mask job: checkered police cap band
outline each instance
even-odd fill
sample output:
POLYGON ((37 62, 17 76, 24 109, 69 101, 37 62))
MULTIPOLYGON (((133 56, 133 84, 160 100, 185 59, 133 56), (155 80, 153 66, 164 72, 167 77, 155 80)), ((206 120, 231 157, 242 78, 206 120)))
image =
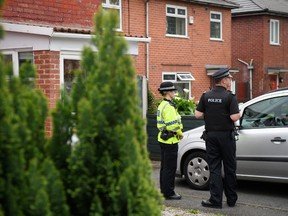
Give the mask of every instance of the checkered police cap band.
POLYGON ((175 90, 175 87, 174 86, 170 87, 158 88, 162 91, 166 91, 171 90, 171 91, 175 90))
POLYGON ((159 86, 158 91, 172 91, 176 90, 176 89, 172 82, 163 82, 162 84, 161 82, 160 88, 159 86))

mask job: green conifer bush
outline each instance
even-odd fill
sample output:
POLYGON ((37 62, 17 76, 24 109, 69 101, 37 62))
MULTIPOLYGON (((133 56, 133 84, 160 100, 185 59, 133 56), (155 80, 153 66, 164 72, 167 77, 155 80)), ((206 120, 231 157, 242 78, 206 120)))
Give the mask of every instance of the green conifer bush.
POLYGON ((98 48, 96 53, 90 48, 84 48, 82 66, 72 90, 72 110, 75 114, 75 128, 80 142, 74 146, 69 159, 69 186, 68 191, 72 215, 145 215, 149 216, 161 214, 160 203, 161 197, 152 178, 152 170, 147 150, 146 143, 145 123, 138 105, 138 97, 136 83, 136 76, 131 57, 127 53, 127 45, 123 37, 115 31, 117 20, 117 15, 104 12, 100 10, 95 19, 95 36, 93 40, 93 45, 98 48))
POLYGON ((28 63, 23 65, 20 69, 19 77, 13 76, 12 66, 3 64, 3 58, 1 55, 0 60, 0 215, 13 216, 23 215, 27 216, 46 215, 69 215, 64 188, 58 171, 47 154, 45 148, 46 139, 45 136, 45 122, 48 110, 47 101, 42 92, 43 91, 36 90, 34 82, 35 72, 33 65, 28 63), (57 188, 57 193, 51 193, 57 188), (52 186, 54 190, 51 190, 52 186))

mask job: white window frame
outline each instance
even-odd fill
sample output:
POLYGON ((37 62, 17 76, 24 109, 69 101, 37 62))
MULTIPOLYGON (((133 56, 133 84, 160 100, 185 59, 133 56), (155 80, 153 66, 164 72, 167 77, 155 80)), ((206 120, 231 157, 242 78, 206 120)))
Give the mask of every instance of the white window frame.
POLYGON ((106 3, 102 3, 102 8, 107 9, 112 9, 119 10, 119 28, 116 29, 116 31, 122 31, 122 0, 119 0, 119 5, 117 5, 110 3, 110 0, 106 0, 106 3))
POLYGON ((163 72, 162 75, 162 81, 164 82, 165 81, 176 82, 177 80, 177 73, 175 73, 163 72), (169 76, 173 75, 174 77, 173 81, 172 79, 165 79, 165 75, 169 75, 169 76))
POLYGON ((188 84, 189 88, 189 92, 188 97, 191 98, 191 81, 195 80, 195 79, 191 73, 189 72, 162 72, 162 82, 169 81, 174 83, 178 83, 179 84, 184 83, 188 84), (166 80, 164 79, 164 75, 173 75, 175 76, 175 80, 166 80), (192 76, 188 79, 180 79, 181 75, 189 75, 192 76))
POLYGON ((210 12, 210 40, 223 40, 222 35, 224 34, 222 33, 223 27, 222 18, 222 14, 221 12, 211 11, 210 12), (212 22, 219 23, 220 25, 220 34, 219 38, 212 38, 211 35, 211 24, 212 22), (211 18, 212 14, 215 14, 220 15, 220 19, 215 19, 211 18))
MULTIPOLYGON (((184 7, 172 5, 167 4, 166 7, 166 20, 167 18, 168 17, 172 17, 185 19, 185 35, 173 34, 168 34, 167 32, 167 28, 166 31, 166 36, 175 37, 182 37, 187 38, 188 36, 188 23, 187 25, 188 20, 187 15, 188 17, 187 11, 187 7, 184 7), (176 12, 176 14, 172 14, 167 12, 167 8, 174 8, 176 12), (186 10, 185 11, 185 15, 181 15, 177 14, 178 9, 186 10)), ((166 21, 166 25, 168 25, 167 21, 166 21)))
POLYGON ((279 38, 280 34, 280 22, 279 20, 271 19, 270 20, 270 44, 273 45, 278 45, 281 43, 279 42, 280 36, 279 38))
POLYGON ((77 60, 81 61, 81 52, 79 51, 61 51, 60 56, 60 88, 63 89, 64 89, 64 61, 65 59, 70 60, 77 60))
POLYGON ((184 81, 194 81, 195 79, 192 75, 191 73, 177 73, 177 76, 179 80, 184 81))
MULTIPOLYGON (((19 64, 19 53, 24 52, 32 52, 33 54, 33 50, 29 49, 18 49, 16 50, 6 50, 2 51, 2 54, 5 55, 12 55, 12 59, 13 73, 14 76, 19 76, 19 69, 20 71, 19 64)), ((33 63, 34 65, 34 59, 32 59, 33 63)), ((34 57, 34 54, 33 55, 34 57)))

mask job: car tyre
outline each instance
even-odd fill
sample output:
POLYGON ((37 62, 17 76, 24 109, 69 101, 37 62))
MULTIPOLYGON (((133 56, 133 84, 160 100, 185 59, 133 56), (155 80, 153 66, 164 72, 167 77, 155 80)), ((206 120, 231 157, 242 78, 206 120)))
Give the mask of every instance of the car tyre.
POLYGON ((208 189, 209 185, 210 178, 210 174, 209 167, 207 161, 206 153, 204 152, 194 152, 190 154, 189 154, 185 160, 183 169, 184 168, 183 172, 185 177, 185 179, 191 188, 195 189, 200 190, 208 189))

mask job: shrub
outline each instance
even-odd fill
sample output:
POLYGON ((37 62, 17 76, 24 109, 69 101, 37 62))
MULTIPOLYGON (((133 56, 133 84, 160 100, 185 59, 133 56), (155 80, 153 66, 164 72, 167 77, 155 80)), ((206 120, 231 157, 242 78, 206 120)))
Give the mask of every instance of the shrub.
POLYGON ((186 99, 182 97, 175 97, 173 100, 173 102, 175 102, 177 107, 178 113, 181 115, 194 115, 194 114, 196 107, 196 103, 192 100, 194 99, 186 99))
POLYGON ((45 134, 45 122, 48 110, 47 102, 42 92, 35 89, 35 83, 30 78, 36 77, 34 67, 30 64, 24 64, 20 69, 19 77, 13 76, 12 67, 4 64, 1 56, 0 61, 0 158, 0 214, 9 216, 28 215, 68 215, 68 208, 61 179, 57 170, 50 159, 45 152, 45 145, 46 141, 45 134), (52 193, 52 186, 58 194, 52 193), (47 172, 43 170, 49 170, 49 176, 47 172))
POLYGON ((92 41, 98 51, 94 52, 91 48, 86 48, 82 53, 81 69, 78 73, 72 90, 71 101, 65 100, 67 109, 59 102, 57 109, 53 115, 59 117, 55 122, 54 129, 61 131, 53 134, 50 150, 58 156, 53 158, 59 168, 68 166, 68 174, 63 171, 60 176, 68 178, 65 184, 72 215, 81 215, 85 216, 92 215, 161 215, 160 206, 161 196, 156 187, 151 175, 152 169, 147 150, 147 139, 145 131, 145 123, 138 105, 137 80, 131 57, 126 54, 127 45, 123 37, 116 32, 117 14, 104 13, 100 8, 95 19, 95 36, 92 41), (75 131, 79 140, 72 149, 69 145, 71 138, 71 127, 75 127, 75 131), (66 165, 62 157, 69 152, 71 148, 71 152, 66 165), (56 153, 57 139, 59 148, 63 150, 65 154, 56 153), (64 137, 60 137, 60 132, 64 132, 64 137), (69 114, 70 108, 75 115, 69 114))

